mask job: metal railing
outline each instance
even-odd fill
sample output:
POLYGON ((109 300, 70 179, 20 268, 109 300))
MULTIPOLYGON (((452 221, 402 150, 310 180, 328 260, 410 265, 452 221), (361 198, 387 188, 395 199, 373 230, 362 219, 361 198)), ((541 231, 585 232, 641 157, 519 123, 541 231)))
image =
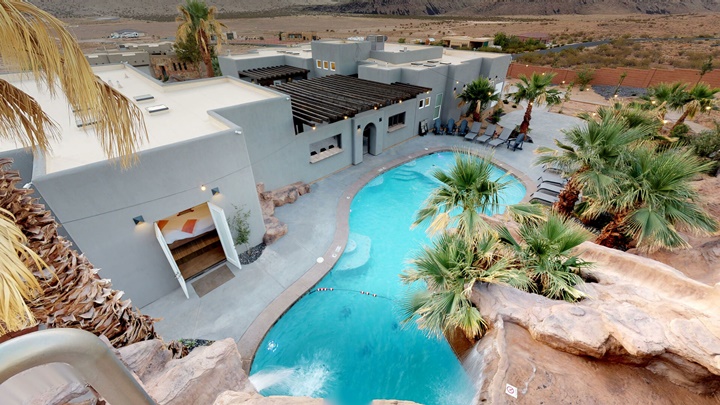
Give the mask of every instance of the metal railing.
POLYGON ((14 338, 0 345, 0 384, 17 374, 37 366, 53 363, 66 363, 73 367, 84 380, 108 402, 113 405, 155 405, 156 403, 136 380, 133 375, 115 355, 110 347, 92 333, 77 329, 49 329, 14 338))

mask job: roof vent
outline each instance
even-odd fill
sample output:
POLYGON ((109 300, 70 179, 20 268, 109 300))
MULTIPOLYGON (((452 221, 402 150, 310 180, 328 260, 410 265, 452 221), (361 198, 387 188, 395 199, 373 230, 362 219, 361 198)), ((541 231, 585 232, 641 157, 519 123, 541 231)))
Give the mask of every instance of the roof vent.
POLYGON ((424 64, 421 62, 411 62, 411 65, 420 66, 424 64))
POLYGON ((79 118, 76 118, 75 121, 78 128, 80 128, 90 126, 96 124, 97 121, 93 120, 94 121, 84 122, 79 118))
POLYGON ((154 96, 150 94, 142 94, 144 95, 135 96, 134 99, 136 102, 140 102, 154 100, 154 96))
POLYGON ((439 63, 439 61, 437 60, 429 60, 428 63, 439 63))
POLYGON ((168 109, 170 108, 163 104, 161 104, 152 106, 146 108, 149 113, 153 114, 158 113, 170 110, 168 109))
POLYGON ((449 62, 440 62, 440 64, 445 65, 450 65, 453 63, 449 62))
POLYGON ((436 65, 434 64, 424 64, 425 67, 436 67, 436 65))

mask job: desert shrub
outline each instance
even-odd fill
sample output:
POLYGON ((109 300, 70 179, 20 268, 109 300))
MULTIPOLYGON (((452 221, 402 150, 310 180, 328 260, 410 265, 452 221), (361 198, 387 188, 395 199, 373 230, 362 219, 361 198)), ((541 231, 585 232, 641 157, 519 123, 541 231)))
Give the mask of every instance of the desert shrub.
POLYGON ((592 80, 594 75, 594 70, 586 68, 584 68, 576 72, 576 82, 578 83, 580 91, 583 91, 586 87, 592 80))

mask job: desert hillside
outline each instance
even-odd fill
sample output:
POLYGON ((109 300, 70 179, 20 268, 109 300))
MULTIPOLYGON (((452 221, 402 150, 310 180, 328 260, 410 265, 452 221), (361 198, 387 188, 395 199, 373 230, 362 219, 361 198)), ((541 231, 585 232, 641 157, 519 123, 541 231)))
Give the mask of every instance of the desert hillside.
MULTIPOLYGON (((208 4, 216 5, 222 14, 286 12, 290 9, 297 10, 324 12, 400 15, 437 15, 441 14, 460 15, 545 15, 568 14, 626 14, 630 13, 657 14, 700 13, 720 10, 720 3, 716 0, 541 0, 436 0, 429 1, 413 0, 365 0, 357 1, 335 0, 212 0, 208 4)), ((136 17, 169 17, 174 15, 180 0, 158 0, 151 2, 136 0, 95 0, 90 2, 86 0, 31 0, 31 2, 56 15, 63 17, 109 16, 136 17)))

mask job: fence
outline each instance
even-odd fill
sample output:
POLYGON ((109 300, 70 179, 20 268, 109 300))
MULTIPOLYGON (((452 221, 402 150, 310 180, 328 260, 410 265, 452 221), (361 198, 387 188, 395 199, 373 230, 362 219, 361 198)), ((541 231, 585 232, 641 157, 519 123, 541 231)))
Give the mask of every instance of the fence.
MULTIPOLYGON (((625 68, 600 68, 594 70, 593 79, 589 84, 616 86, 619 82, 622 74, 627 73, 622 85, 631 87, 646 88, 662 82, 669 83, 680 81, 691 84, 695 84, 701 76, 699 70, 687 69, 647 69, 625 68)), ((521 74, 529 76, 534 72, 539 73, 553 72, 557 74, 553 80, 553 84, 569 83, 576 80, 576 71, 571 69, 558 69, 549 67, 529 65, 518 63, 511 63, 508 72, 508 77, 516 78, 521 74)), ((720 70, 714 70, 703 76, 702 81, 713 87, 720 87, 720 70)))

